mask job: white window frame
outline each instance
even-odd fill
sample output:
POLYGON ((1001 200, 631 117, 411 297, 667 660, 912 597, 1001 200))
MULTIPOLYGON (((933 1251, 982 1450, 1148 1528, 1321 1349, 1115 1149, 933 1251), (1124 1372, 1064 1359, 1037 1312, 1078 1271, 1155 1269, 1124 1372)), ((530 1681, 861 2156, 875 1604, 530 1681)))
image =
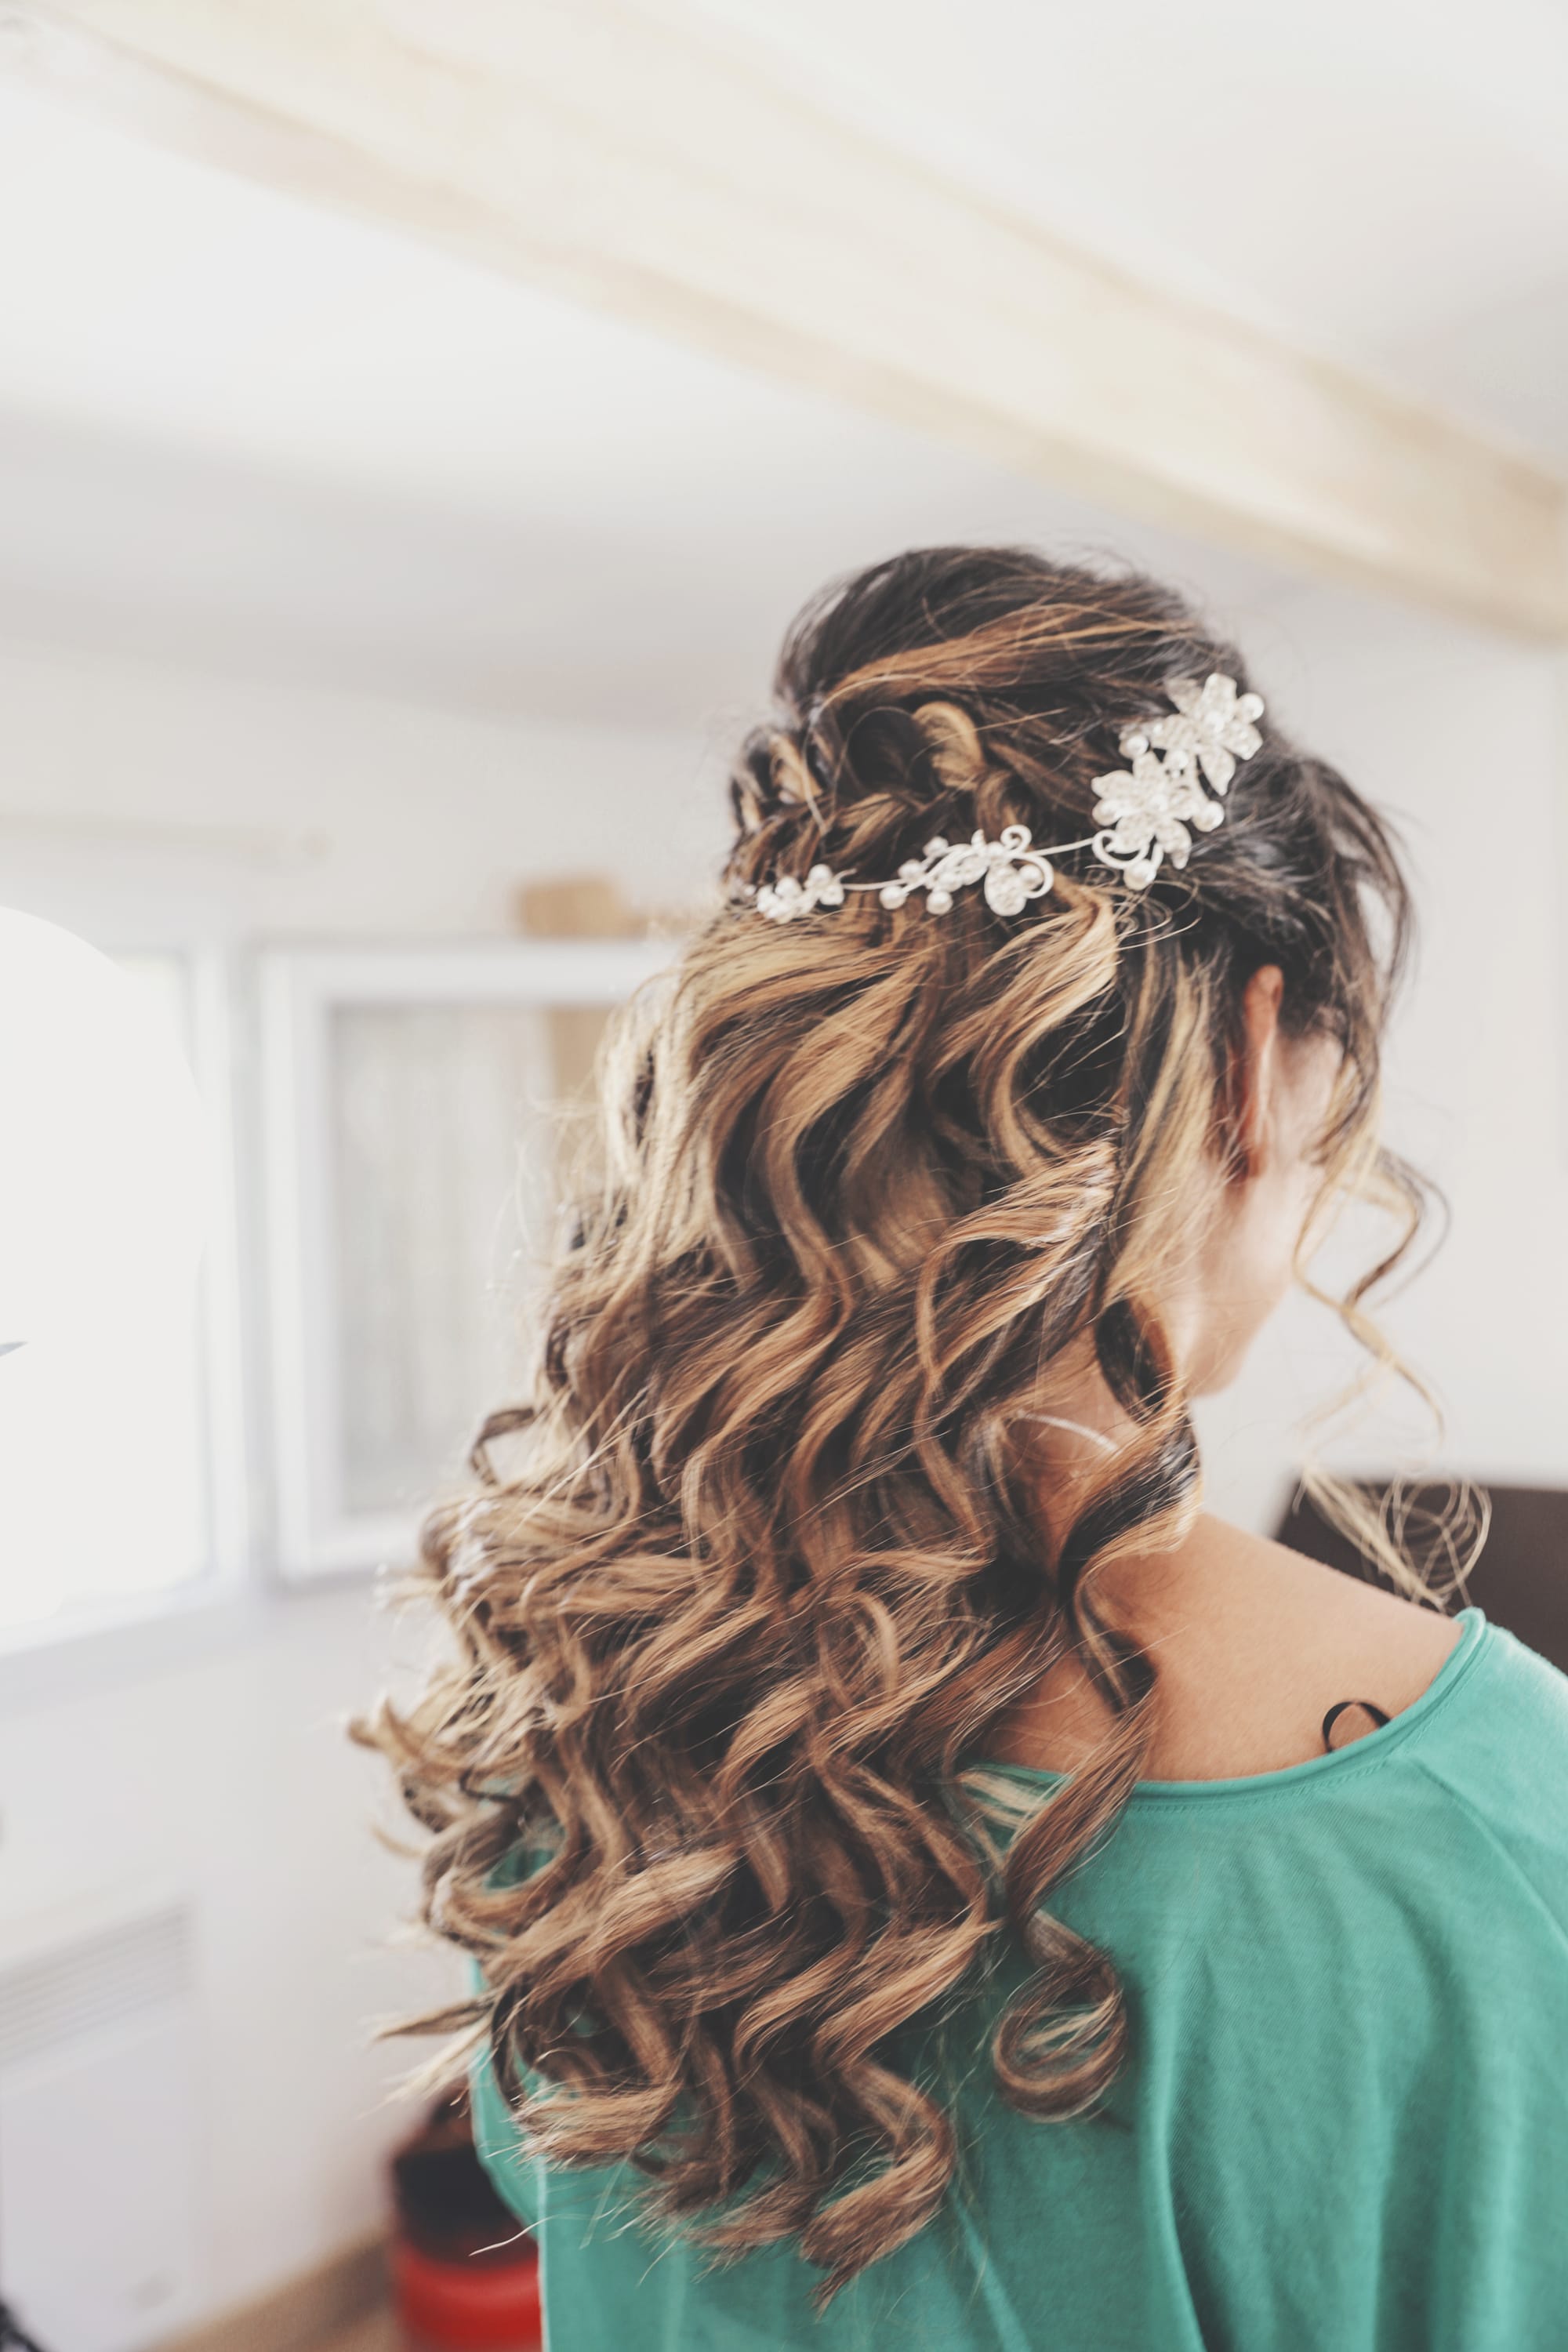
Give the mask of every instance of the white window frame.
POLYGON ((329 1031, 337 1009, 359 1006, 616 1006, 670 963, 670 947, 649 941, 497 941, 479 944, 264 950, 258 960, 263 1168, 266 1199, 268 1386, 276 1572, 293 1584, 370 1570, 411 1557, 418 1517, 353 1510, 344 1503, 340 1453, 342 1421, 339 1346, 329 1307, 339 1295, 328 1082, 329 1031))
POLYGON ((254 1564, 256 1514, 250 1419, 251 1388, 242 1250, 246 1204, 238 1198, 238 1115, 243 1062, 241 1045, 241 976, 231 950, 205 945, 168 950, 187 957, 191 973, 192 1061, 213 1140, 211 1226, 203 1270, 202 1309, 207 1407, 205 1436, 211 1559, 206 1580, 215 1598, 233 1597, 249 1581, 254 1564))

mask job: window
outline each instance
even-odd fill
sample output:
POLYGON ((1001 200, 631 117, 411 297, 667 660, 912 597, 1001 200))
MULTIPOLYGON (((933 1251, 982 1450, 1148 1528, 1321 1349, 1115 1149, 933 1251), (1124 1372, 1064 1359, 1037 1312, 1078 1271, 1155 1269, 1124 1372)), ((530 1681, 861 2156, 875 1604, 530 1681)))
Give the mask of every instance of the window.
POLYGON ((455 1467, 477 1417, 505 1391, 520 1272, 547 1241, 556 1188, 552 1106, 576 1092, 606 1011, 662 965, 668 950, 630 940, 269 951, 258 958, 261 1058, 237 1064, 243 1092, 232 1113, 259 1147, 246 1228, 237 1231, 231 1194, 227 960, 165 949, 112 955, 34 915, 0 909, 0 1654, 59 1635, 156 1618, 268 1570, 303 1579, 406 1559, 426 1501, 455 1467), (240 1402, 248 1364, 270 1370, 271 1511, 254 1521, 240 1402))
POLYGON ((189 959, 165 951, 110 958, 63 929, 26 914, 0 910, 0 1638, 16 1639, 138 1609, 195 1585, 215 1568, 211 1412, 203 1252, 221 1181, 213 1133, 192 1073, 195 997, 189 959))
POLYGON ((668 960, 656 942, 489 942, 376 950, 275 950, 263 960, 261 998, 270 1246, 268 1278, 280 1571, 293 1579, 407 1561, 426 1502, 453 1474, 480 1414, 508 1392, 514 1332, 531 1264, 546 1251, 553 1209, 556 1136, 549 1107, 577 1092, 605 1015, 668 960))

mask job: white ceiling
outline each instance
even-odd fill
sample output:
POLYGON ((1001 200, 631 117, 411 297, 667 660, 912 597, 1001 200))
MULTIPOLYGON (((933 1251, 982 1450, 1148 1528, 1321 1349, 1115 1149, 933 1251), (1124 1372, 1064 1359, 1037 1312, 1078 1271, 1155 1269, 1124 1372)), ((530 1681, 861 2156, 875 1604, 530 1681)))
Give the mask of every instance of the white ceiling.
POLYGON ((1557 0, 1094 0, 1094 5, 1041 5, 1039 0, 676 0, 765 51, 813 94, 1133 272, 1368 370, 1568 463, 1568 8, 1557 0))
POLYGON ((300 204, 152 148, 0 86, 0 219, 26 220, 26 238, 0 238, 0 628, 469 706, 673 726, 703 725, 758 698, 784 619, 828 575, 921 540, 1025 537, 1088 549, 1118 543, 1220 595, 1245 596, 1265 572, 1145 531, 831 402, 784 388, 580 310, 390 231, 300 204))
MULTIPOLYGON (((468 703, 682 725, 758 691, 781 618, 822 575, 913 541, 964 535, 1121 544, 1236 602, 1266 583, 1260 569, 1156 538, 883 425, 589 316, 387 230, 312 209, 0 86, 0 625, 468 703)), ((1093 10, 973 0, 700 0, 737 41, 769 44, 774 69, 1136 270, 1378 371, 1568 465, 1568 12, 1543 0, 1499 0, 1488 13, 1387 0, 1317 0, 1310 13, 1226 0, 1100 0, 1093 10)))

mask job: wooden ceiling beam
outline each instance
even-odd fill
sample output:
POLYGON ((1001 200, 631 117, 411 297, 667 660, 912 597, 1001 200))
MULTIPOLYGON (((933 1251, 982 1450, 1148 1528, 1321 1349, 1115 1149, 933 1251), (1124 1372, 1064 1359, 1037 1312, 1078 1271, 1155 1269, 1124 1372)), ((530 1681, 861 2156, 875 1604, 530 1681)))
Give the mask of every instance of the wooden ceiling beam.
POLYGON ((172 144, 283 188, 400 223, 540 285, 745 365, 820 388, 1096 499, 1270 557, 1533 635, 1568 635, 1568 535, 1563 483, 1542 466, 1363 377, 1131 278, 774 82, 755 55, 729 46, 672 0, 5 0, 0 17, 0 66, 172 144))

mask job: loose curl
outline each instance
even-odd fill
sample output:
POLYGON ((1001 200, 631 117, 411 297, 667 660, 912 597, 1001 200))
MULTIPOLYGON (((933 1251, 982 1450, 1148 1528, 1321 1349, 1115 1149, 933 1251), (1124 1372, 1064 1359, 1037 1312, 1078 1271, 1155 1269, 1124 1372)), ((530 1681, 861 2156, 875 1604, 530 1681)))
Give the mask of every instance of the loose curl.
MULTIPOLYGON (((1149 581, 1061 567, 1028 551, 952 549, 910 554, 831 590, 797 622, 782 655, 776 719, 745 744, 734 778, 731 898, 622 1028, 605 1075, 604 1167, 550 1296, 536 1399, 491 1419, 474 1454, 479 1486, 430 1518, 423 1560, 457 1649, 417 1704, 363 1728, 396 1763, 410 1807, 433 1834, 424 1863, 426 1918, 479 1962, 484 1996, 426 2021, 485 2033, 529 2146, 556 2166, 637 2165, 652 2206, 724 2253, 794 2237, 830 2292, 931 2219, 956 2165, 950 2114, 901 2062, 900 2031, 969 1981, 1005 1926, 1033 1964, 992 2042, 1000 2095, 1043 2122, 1094 2108, 1128 2053, 1128 2016, 1113 1963, 1050 1915, 1050 1890, 1116 1820, 1147 1754, 1155 1665, 1110 1619, 1102 1580, 1118 1557, 1175 1545, 1197 1512, 1200 1466, 1159 1299, 1215 1169, 1233 1157, 1242 990, 1260 965, 1282 969, 1287 1029, 1331 1035, 1343 1059, 1321 1157, 1324 1198, 1371 1191, 1400 1212, 1388 1273, 1416 1229, 1419 1190, 1374 1141, 1380 1034, 1407 934, 1407 896, 1385 827, 1334 770, 1291 749, 1275 723, 1188 868, 1139 895, 1082 860, 1022 918, 999 919, 971 891, 941 918, 865 897, 784 925, 760 919, 743 888, 824 858, 859 876, 889 875, 931 835, 1023 822, 1043 842, 1082 835, 1121 727, 1165 707, 1164 680, 1246 666, 1149 581), (954 1787, 1004 1712, 1071 1656, 1109 1706, 1111 1732, 1011 1843, 996 1886, 954 1787), (1071 1348, 1088 1349, 1138 1432, 1053 1544, 1019 1433, 1071 1348)), ((1355 1532, 1395 1579, 1424 1588, 1363 1510, 1355 1532)), ((1341 1306, 1356 1336, 1384 1354, 1359 1286, 1341 1306)))

